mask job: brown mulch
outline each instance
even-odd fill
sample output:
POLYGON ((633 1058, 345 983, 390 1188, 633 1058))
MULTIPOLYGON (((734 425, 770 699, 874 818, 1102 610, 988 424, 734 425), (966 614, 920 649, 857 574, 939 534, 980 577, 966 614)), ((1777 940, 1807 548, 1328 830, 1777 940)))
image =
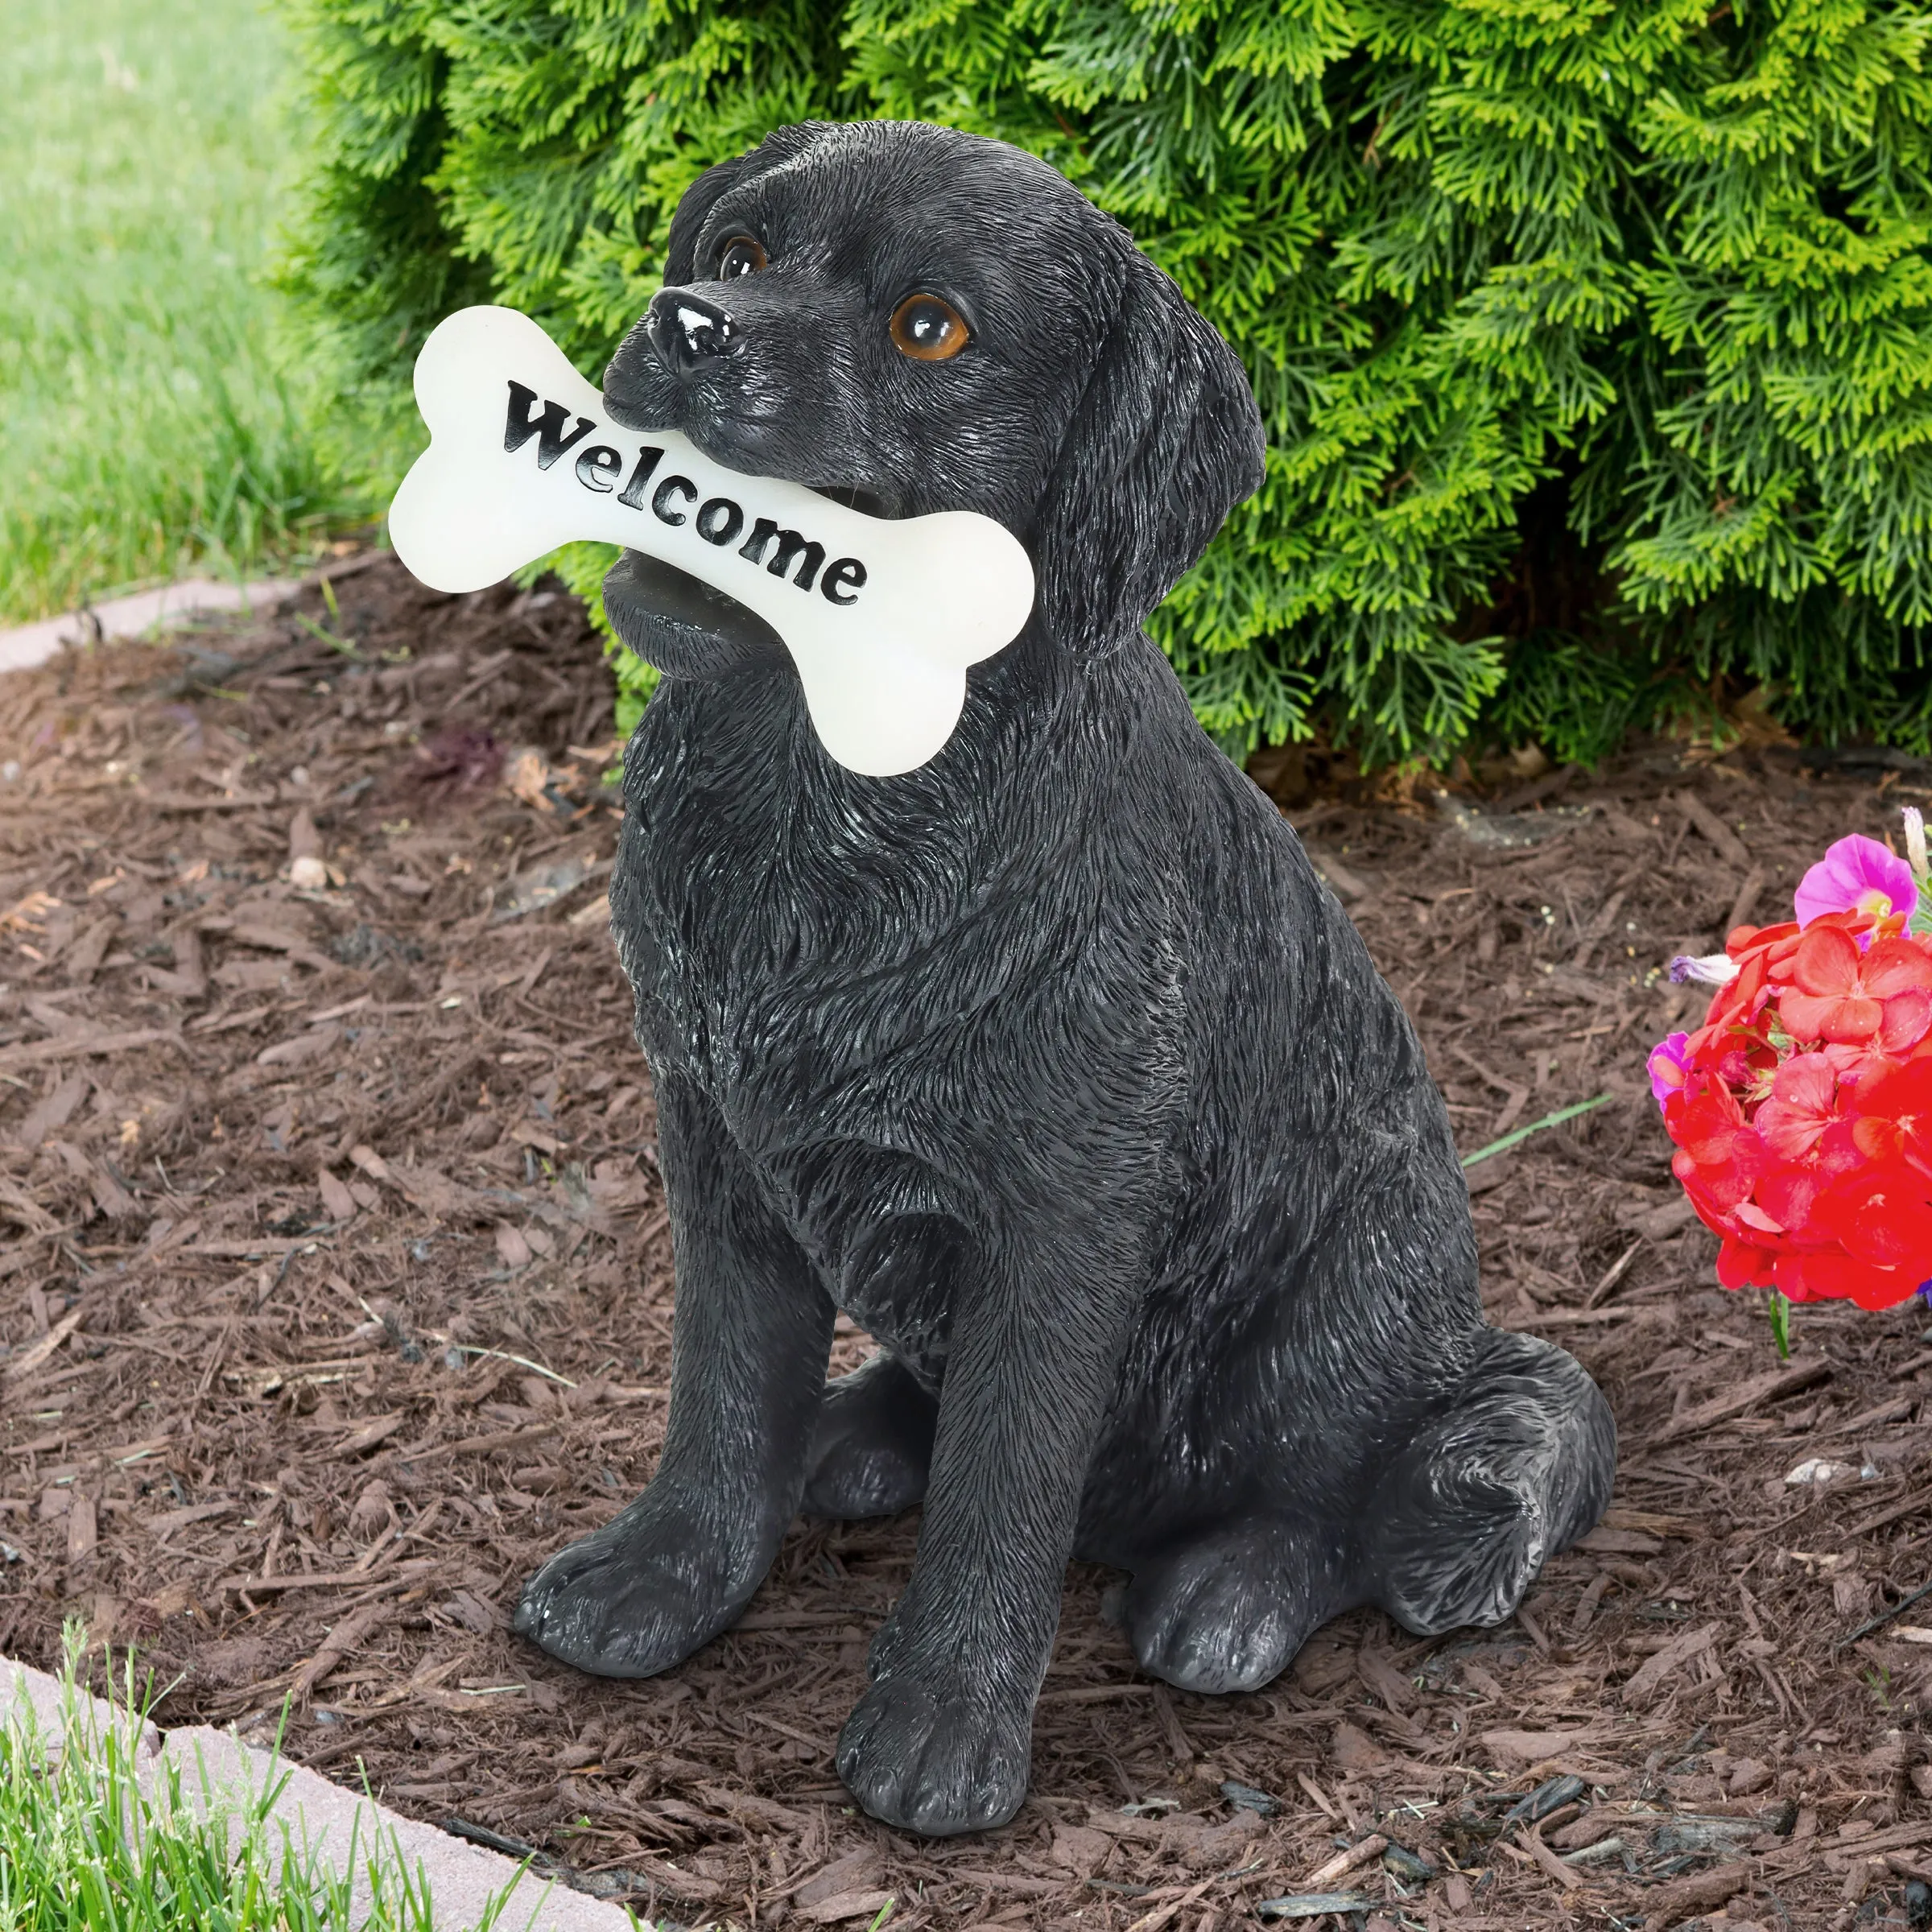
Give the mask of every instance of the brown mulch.
MULTIPOLYGON (((906 1579, 917 1522, 799 1526, 741 1627, 663 1678, 616 1685, 573 1674, 507 1634, 520 1581, 648 1479, 663 1423, 672 1282, 648 1084, 601 906, 618 818, 608 676, 576 604, 550 592, 432 596, 385 559, 357 559, 275 619, 158 646, 104 649, 0 683, 0 1652, 56 1664, 67 1619, 143 1656, 167 1688, 158 1715, 270 1735, 286 1699, 291 1756, 370 1785, 402 1810, 539 1850, 576 1880, 681 1923, 867 1923, 890 1894, 896 1924, 1208 1930, 1243 1922, 1374 1835, 1390 1843, 1312 1889, 1356 1895, 1374 1926, 1797 1926, 1907 1923, 1906 1885, 1932 1858, 1932 1776, 1921 1718, 1932 1691, 1932 1602, 1862 1637, 1859 1627, 1932 1579, 1932 1463, 1918 1422, 1932 1376, 1925 1310, 1799 1309, 1792 1362, 1777 1360, 1758 1296, 1724 1294, 1676 1193, 1641 1070, 1643 1049, 1692 1007, 1654 968, 1747 917, 1777 917, 1805 859, 1847 829, 1881 832, 1929 775, 1908 766, 1808 769, 1789 750, 1653 745, 1593 776, 1552 773, 1465 819, 1359 801, 1347 785, 1293 813, 1422 1030, 1466 1149, 1600 1092, 1612 1102, 1470 1170, 1492 1315, 1571 1347, 1605 1386, 1624 1435, 1614 1511, 1503 1629, 1418 1643, 1376 1614, 1341 1619, 1264 1692, 1219 1700, 1172 1692, 1141 1677, 1105 1609, 1108 1573, 1076 1566, 1035 1732, 1034 1795, 1011 1829, 966 1842, 921 1843, 855 1813, 831 1763, 873 1628, 906 1579), (1843 1466, 1822 1488, 1784 1480, 1810 1458, 1843 1466)), ((865 1352, 843 1324, 836 1367, 865 1352)))

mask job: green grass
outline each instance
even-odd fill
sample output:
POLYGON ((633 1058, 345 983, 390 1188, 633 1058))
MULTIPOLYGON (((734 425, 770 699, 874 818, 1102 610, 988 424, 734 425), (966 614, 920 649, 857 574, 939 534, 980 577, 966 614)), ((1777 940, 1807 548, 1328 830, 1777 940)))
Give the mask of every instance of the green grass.
POLYGON ((327 399, 278 365, 274 340, 277 299, 265 286, 283 196, 300 163, 286 133, 281 90, 289 51, 280 23, 254 0, 5 0, 7 111, 0 118, 0 621, 26 620, 192 567, 233 576, 315 548, 330 526, 361 510, 335 481, 313 427, 327 399))
MULTIPOLYGON (((184 1777, 170 1763, 145 1792, 136 1778, 137 1723, 101 1724, 96 1707, 72 1694, 79 1643, 71 1636, 63 1686, 68 1695, 62 1748, 54 1765, 29 1712, 0 1727, 0 1932, 434 1932, 430 1890, 419 1868, 412 1874, 392 1839, 353 1845, 344 1864, 361 1879, 361 1901, 349 1878, 338 1876, 268 1814, 280 1781, 271 1774, 261 1794, 241 1806, 201 1792, 192 1769, 184 1777)), ((528 1918, 527 1901, 507 1919, 499 1897, 477 1925, 483 1932, 502 1919, 506 1932, 528 1918)), ((130 1666, 125 1673, 126 1708, 140 1712, 130 1666)))

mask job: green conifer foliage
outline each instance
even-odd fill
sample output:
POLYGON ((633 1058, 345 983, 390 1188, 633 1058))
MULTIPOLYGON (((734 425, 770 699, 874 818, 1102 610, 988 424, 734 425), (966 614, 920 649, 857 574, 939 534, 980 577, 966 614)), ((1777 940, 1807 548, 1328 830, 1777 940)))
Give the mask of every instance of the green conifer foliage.
MULTIPOLYGON (((670 213, 696 174, 783 122, 811 117, 917 116, 998 135, 1039 151, 1121 221, 1242 352, 1269 426, 1269 478, 1154 619, 1205 723, 1234 749, 1323 729, 1373 761, 1442 754, 1478 728, 1569 758, 1598 756, 1630 724, 1756 683, 1796 729, 1932 744, 1932 10, 1899 0, 291 0, 308 35, 318 159, 287 279, 375 400, 398 397, 426 328, 460 301, 502 299, 535 314, 593 374, 658 282, 670 213)), ((601 557, 577 554, 568 574, 593 584, 601 557)))

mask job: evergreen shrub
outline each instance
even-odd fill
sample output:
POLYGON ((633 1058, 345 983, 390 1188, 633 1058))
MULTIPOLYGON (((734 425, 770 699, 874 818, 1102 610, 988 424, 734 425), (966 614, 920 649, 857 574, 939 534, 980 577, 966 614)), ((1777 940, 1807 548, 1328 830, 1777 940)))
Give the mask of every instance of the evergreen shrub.
MULTIPOLYGON (((1241 350, 1267 419, 1269 479, 1154 619, 1203 720, 1233 749, 1322 733, 1373 762, 1444 753, 1473 733, 1592 759, 1627 729, 1761 687, 1757 702, 1799 732, 1932 746, 1932 13, 1905 0, 753 0, 729 6, 662 0, 291 0, 308 36, 317 159, 286 277, 377 409, 394 409, 422 335, 458 303, 493 298, 528 309, 594 374, 657 283, 670 213, 691 179, 780 122, 811 117, 918 116, 1000 136, 1040 152, 1118 217, 1241 350)), ((602 559, 578 555, 566 569, 592 586, 602 559)))

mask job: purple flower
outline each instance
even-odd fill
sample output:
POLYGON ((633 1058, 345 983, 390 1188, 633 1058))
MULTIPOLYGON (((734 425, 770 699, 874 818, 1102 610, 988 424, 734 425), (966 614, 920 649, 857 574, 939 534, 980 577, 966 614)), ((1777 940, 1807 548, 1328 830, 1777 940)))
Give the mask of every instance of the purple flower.
POLYGON ((1669 976, 1673 983, 1682 984, 1687 982, 1722 987, 1738 977, 1742 969, 1725 952, 1710 956, 1675 956, 1670 964, 1669 976))
POLYGON ((1795 913, 1802 927, 1822 915, 1855 910, 1881 917, 1901 913, 1909 916, 1917 908, 1918 892, 1909 864, 1893 855, 1883 844, 1860 835, 1852 835, 1830 845, 1823 858, 1806 872, 1794 894, 1795 913))
POLYGON ((1646 1063, 1654 1100, 1662 1109, 1670 1096, 1682 1089, 1688 1067, 1686 1055, 1689 1036, 1686 1031, 1671 1033, 1652 1050, 1646 1063))

